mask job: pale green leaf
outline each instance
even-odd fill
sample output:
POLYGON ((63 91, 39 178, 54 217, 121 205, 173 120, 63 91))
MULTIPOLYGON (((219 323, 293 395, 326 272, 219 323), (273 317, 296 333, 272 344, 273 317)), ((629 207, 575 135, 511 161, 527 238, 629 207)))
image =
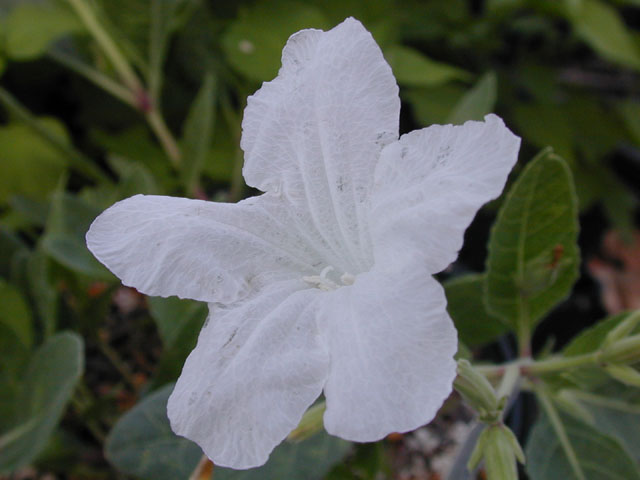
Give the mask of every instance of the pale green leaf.
MULTIPOLYGON (((22 195, 38 199, 45 199, 50 192, 54 190, 60 177, 69 165, 69 159, 26 125, 15 123, 11 123, 5 126, 0 127, 0 204, 5 202, 13 195, 22 195)), ((61 123, 54 119, 44 118, 39 120, 40 126, 64 143, 69 143, 67 134, 61 123)))
POLYGON ((11 10, 4 23, 5 35, 5 52, 8 57, 17 60, 30 60, 44 54, 52 42, 66 35, 83 31, 83 26, 75 14, 69 9, 65 7, 63 2, 44 2, 42 3, 28 3, 20 4, 11 10))
POLYGON ((65 408, 84 369, 83 343, 81 338, 73 333, 60 333, 50 339, 36 351, 30 361, 20 389, 17 395, 11 428, 0 433, 0 472, 10 472, 31 462, 45 447, 65 408))
POLYGON ((485 115, 493 111, 497 97, 497 81, 495 73, 489 72, 480 78, 478 82, 460 99, 449 116, 448 123, 457 124, 462 124, 466 121, 471 120, 483 120, 485 115))
POLYGON ((468 80, 472 77, 468 72, 456 67, 430 59, 417 50, 405 46, 395 45, 385 49, 384 53, 385 57, 391 66, 394 74, 399 84, 408 86, 419 87, 432 87, 441 85, 453 80, 468 80))
POLYGON ((636 69, 640 69, 640 51, 632 36, 615 8, 599 0, 581 0, 570 12, 569 17, 578 35, 597 52, 608 60, 636 69))
POLYGON ((565 162, 547 149, 528 164, 510 190, 501 208, 491 233, 487 263, 486 298, 488 310, 515 328, 519 325, 530 330, 541 317, 568 295, 578 274, 579 252, 576 242, 578 233, 577 202, 570 171, 565 162))

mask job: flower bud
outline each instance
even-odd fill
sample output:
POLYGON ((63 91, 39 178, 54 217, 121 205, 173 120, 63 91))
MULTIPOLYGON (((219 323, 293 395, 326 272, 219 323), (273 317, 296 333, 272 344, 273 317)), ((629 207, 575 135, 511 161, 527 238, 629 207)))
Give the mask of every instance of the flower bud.
POLYGON ((604 368, 607 373, 612 377, 621 382, 627 385, 640 388, 640 373, 634 368, 628 365, 606 365, 604 368))
POLYGON ((462 359, 458 361, 457 377, 454 384, 455 388, 463 397, 479 414, 482 421, 488 423, 493 423, 499 419, 504 402, 500 402, 492 386, 485 377, 476 370, 472 366, 467 360, 462 359))
POLYGON ((487 476, 488 480, 518 480, 516 464, 516 460, 524 463, 524 454, 514 434, 509 428, 502 424, 489 426, 487 430, 488 432, 484 445, 484 457, 487 476))
POLYGON ((614 328, 608 332, 603 342, 603 347, 607 347, 628 336, 640 322, 640 311, 635 311, 629 315, 614 328))

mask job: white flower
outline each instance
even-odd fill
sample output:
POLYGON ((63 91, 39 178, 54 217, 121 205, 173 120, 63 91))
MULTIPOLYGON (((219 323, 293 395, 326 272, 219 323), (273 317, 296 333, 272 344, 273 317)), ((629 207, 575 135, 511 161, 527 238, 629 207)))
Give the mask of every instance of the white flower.
POLYGON ((518 154, 519 141, 495 115, 459 126, 433 126, 398 137, 400 103, 396 81, 377 44, 357 20, 348 19, 330 31, 304 30, 291 36, 283 51, 280 74, 248 99, 243 124, 244 176, 248 185, 267 192, 234 205, 160 196, 138 195, 115 204, 96 219, 86 237, 90 250, 125 283, 148 295, 176 296, 209 302, 210 316, 168 402, 168 414, 175 432, 197 442, 217 465, 244 468, 263 465, 272 449, 295 428, 306 409, 324 392, 327 408, 324 419, 327 432, 352 441, 377 441, 391 432, 412 430, 430 421, 450 392, 455 374, 456 331, 448 315, 442 287, 431 277, 455 260, 466 229, 480 206, 499 195, 518 154))

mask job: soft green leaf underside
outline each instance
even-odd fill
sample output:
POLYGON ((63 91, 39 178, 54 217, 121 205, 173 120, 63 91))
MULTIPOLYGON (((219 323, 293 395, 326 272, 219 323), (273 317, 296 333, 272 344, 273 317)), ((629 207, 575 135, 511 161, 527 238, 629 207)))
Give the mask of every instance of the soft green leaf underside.
MULTIPOLYGON (((569 439, 575 451, 581 468, 587 480, 640 480, 640 472, 636 463, 632 460, 618 441, 601 433, 594 428, 567 415, 561 415, 561 419, 569 439)), ((546 416, 542 416, 535 425, 529 437, 526 449, 527 471, 531 480, 547 480, 552 479, 577 480, 578 478, 571 467, 556 435, 546 416)))
POLYGON ((81 338, 73 333, 60 333, 50 339, 36 351, 29 363, 21 388, 14 401, 13 425, 6 431, 0 433, 0 472, 10 472, 29 463, 42 451, 59 420, 73 392, 74 388, 84 369, 83 344, 81 338))
POLYGON ((577 200, 570 171, 565 162, 547 149, 536 157, 524 170, 509 192, 492 230, 487 263, 486 298, 488 310, 514 327, 523 321, 531 328, 542 316, 568 295, 578 274, 579 252, 576 242, 578 233, 577 200))

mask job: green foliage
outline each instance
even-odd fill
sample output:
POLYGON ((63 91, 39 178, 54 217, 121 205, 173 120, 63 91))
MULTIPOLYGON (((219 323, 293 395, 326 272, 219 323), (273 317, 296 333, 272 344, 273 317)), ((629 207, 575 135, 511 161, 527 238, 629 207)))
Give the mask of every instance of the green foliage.
POLYGON ((198 188, 200 176, 204 166, 210 146, 214 123, 215 79, 213 73, 208 73, 205 77, 202 87, 194 100, 184 125, 183 140, 183 147, 184 163, 182 173, 186 191, 193 195, 198 188))
POLYGON ((52 42, 62 37, 73 33, 82 32, 84 29, 81 23, 71 10, 65 7, 63 2, 48 1, 39 3, 31 2, 16 5, 9 13, 4 23, 5 33, 5 52, 9 58, 20 61, 31 60, 44 54, 52 42))
POLYGON ((430 59, 414 49, 398 45, 395 45, 385 50, 385 57, 391 66, 395 77, 399 84, 408 86, 421 87, 430 87, 442 85, 452 80, 469 80, 470 74, 461 69, 430 59))
POLYGON ((63 192, 57 192, 52 198, 51 209, 42 241, 42 247, 45 252, 59 263, 75 271, 97 278, 108 280, 113 280, 112 274, 102 266, 88 250, 84 238, 89 227, 94 218, 99 214, 100 210, 88 204, 80 198, 63 192))
MULTIPOLYGON (((27 126, 17 123, 12 123, 5 126, 0 127, 0 143, 3 147, 0 153, 0 205, 6 203, 12 195, 22 195, 42 200, 46 199, 48 194, 54 190, 61 176, 68 168, 69 160, 49 143, 27 126)), ((46 118, 38 120, 41 126, 64 143, 70 142, 64 127, 57 119, 46 118)))
POLYGON ((456 326, 460 340, 469 346, 476 346, 488 343, 507 331, 506 325, 488 313, 484 304, 484 290, 485 274, 469 274, 457 277, 444 283, 445 291, 447 297, 448 311, 456 326))
MULTIPOLYGON (((196 444, 177 436, 171 431, 166 414, 166 403, 174 385, 167 385, 144 399, 118 422, 109 435, 106 446, 106 455, 110 462, 120 471, 139 477, 157 480, 181 478, 188 478, 199 462, 202 452, 196 444)), ((291 479, 320 479, 337 462, 345 456, 350 447, 349 443, 323 433, 319 433, 299 443, 284 442, 272 454, 269 460, 263 467, 246 471, 236 471, 215 467, 215 478, 227 480, 248 480, 255 479, 266 480, 286 478, 291 479)))
POLYGON ((618 440, 601 433, 594 428, 564 413, 561 417, 562 424, 577 456, 579 464, 584 476, 582 477, 574 470, 568 460, 554 429, 545 415, 539 419, 530 435, 525 451, 527 460, 526 466, 527 472, 532 480, 546 480, 552 478, 560 478, 570 480, 586 479, 591 480, 626 479, 631 480, 640 478, 640 471, 637 465, 629 456, 618 440))
POLYGON ((46 445, 47 441, 57 424, 73 392, 74 388, 84 369, 83 341, 75 333, 65 332, 52 337, 33 354, 21 381, 20 388, 14 393, 11 423, 0 435, 0 472, 10 472, 32 461, 46 445))
POLYGON ((286 441, 276 448, 265 465, 257 469, 245 471, 236 471, 225 469, 216 469, 215 476, 217 480, 277 480, 285 478, 295 480, 319 480, 330 470, 332 466, 344 458, 350 449, 350 443, 335 437, 331 437, 324 432, 320 432, 309 438, 298 443, 288 442, 286 441))
POLYGON ((501 208, 492 230, 489 246, 486 283, 487 293, 486 299, 488 310, 516 329, 530 330, 542 316, 568 295, 578 274, 579 252, 576 243, 578 230, 577 213, 577 202, 569 169, 561 158, 549 151, 543 151, 526 167, 510 190, 501 208))
POLYGON ((173 385, 167 385, 144 399, 120 419, 110 433, 105 446, 106 457, 119 471, 142 478, 157 480, 169 480, 179 478, 188 478, 198 463, 202 454, 200 448, 190 441, 175 435, 171 430, 166 414, 166 405, 168 397, 173 389, 173 385))
POLYGON ((269 80, 276 76, 279 68, 282 49, 288 38, 291 34, 305 28, 315 28, 326 29, 329 25, 325 17, 320 10, 315 7, 296 2, 283 1, 269 2, 263 1, 248 9, 242 11, 240 17, 230 25, 222 40, 222 47, 230 65, 249 79, 258 82, 269 80))
POLYGON ((493 111, 497 95, 497 80, 494 72, 488 72, 460 99, 451 112, 448 119, 448 123, 457 124, 462 124, 466 121, 471 120, 482 120, 484 116, 493 111))
POLYGON ((614 8, 599 0, 582 0, 576 3, 575 7, 570 9, 569 17, 575 28, 577 33, 597 51, 607 59, 635 69, 640 71, 640 48, 630 32, 626 28, 618 13, 614 8))

